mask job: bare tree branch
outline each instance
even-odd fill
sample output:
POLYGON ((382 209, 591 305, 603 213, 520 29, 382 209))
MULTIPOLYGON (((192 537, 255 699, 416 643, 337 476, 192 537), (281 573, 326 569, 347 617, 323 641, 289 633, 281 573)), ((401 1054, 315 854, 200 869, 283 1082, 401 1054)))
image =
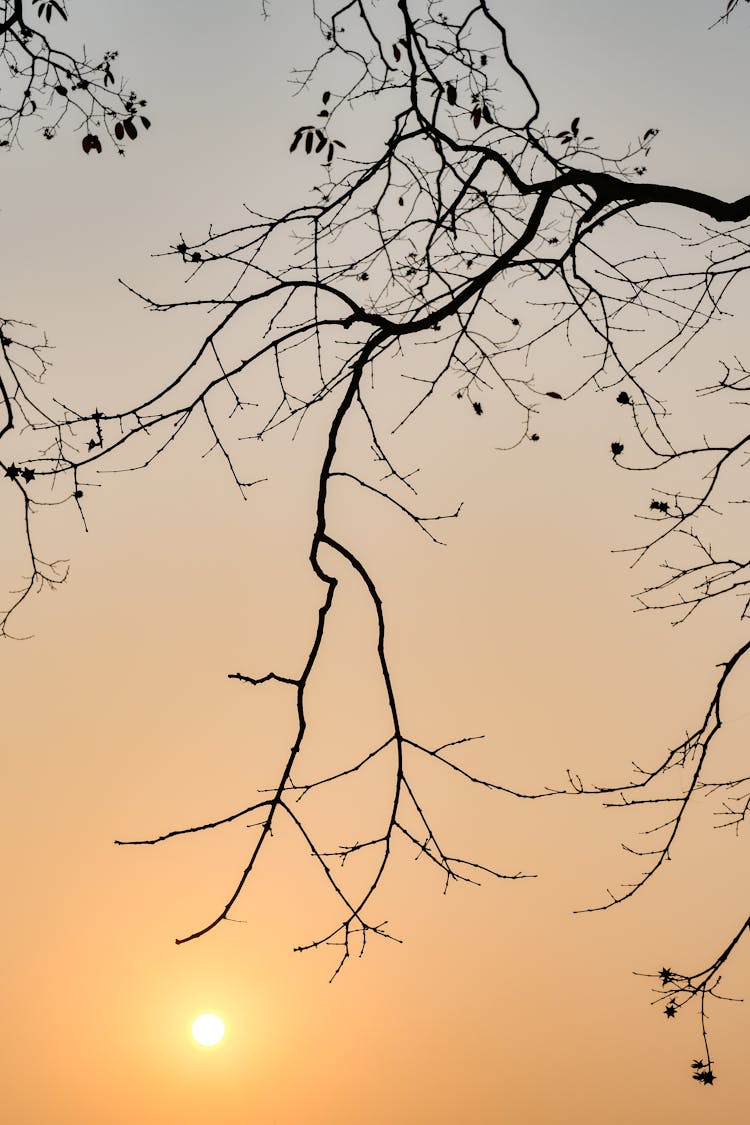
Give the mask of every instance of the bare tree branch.
MULTIPOLYGON (((544 122, 541 102, 489 0, 463 0, 442 7, 429 0, 350 0, 313 6, 322 37, 319 55, 295 79, 309 116, 290 136, 290 161, 316 162, 320 176, 313 196, 277 217, 247 210, 240 223, 187 240, 181 233, 167 252, 184 265, 191 295, 175 300, 136 293, 148 309, 164 313, 188 307, 208 321, 188 363, 141 403, 105 413, 62 406, 58 418, 36 410, 25 389, 23 358, 43 369, 43 346, 27 344, 10 328, 0 341, 10 376, 1 387, 6 418, 0 441, 22 416, 35 451, 0 466, 23 497, 31 578, 8 610, 14 614, 37 586, 61 580, 57 564, 38 563, 29 526, 38 490, 62 478, 78 504, 95 472, 146 467, 194 421, 243 495, 259 482, 244 465, 245 450, 283 427, 293 439, 303 425, 320 435, 308 562, 321 594, 302 667, 229 676, 254 688, 279 683, 295 698, 296 730, 278 777, 236 813, 127 844, 146 845, 256 817, 246 858, 208 919, 177 943, 201 938, 228 919, 282 821, 311 855, 340 912, 328 931, 298 948, 336 947, 335 975, 370 936, 392 937, 378 907, 386 873, 403 847, 428 861, 448 884, 489 875, 510 879, 527 877, 451 855, 414 764, 427 763, 454 779, 520 799, 587 794, 619 808, 653 811, 640 846, 624 845, 641 863, 639 873, 594 911, 628 901, 677 857, 687 812, 703 797, 723 800, 719 821, 741 827, 750 804, 747 778, 709 779, 726 690, 746 656, 750 565, 746 544, 715 543, 710 531, 729 503, 746 504, 750 430, 738 406, 750 402, 750 376, 741 362, 717 359, 718 381, 691 389, 688 377, 678 403, 664 389, 664 370, 680 369, 689 346, 725 314, 727 295, 743 283, 750 264, 750 194, 731 199, 648 177, 648 158, 660 132, 652 124, 613 155, 604 154, 577 115, 569 124, 544 122), (593 391, 604 391, 622 407, 620 431, 601 450, 625 471, 642 474, 644 538, 633 548, 634 564, 662 558, 665 574, 638 593, 638 609, 666 609, 677 623, 720 602, 740 605, 738 629, 700 718, 674 746, 618 783, 587 784, 570 768, 565 786, 528 792, 511 780, 476 773, 461 756, 470 739, 458 737, 432 750, 402 727, 401 690, 390 663, 387 607, 374 564, 352 550, 330 486, 358 488, 364 504, 383 501, 436 542, 430 524, 460 515, 453 497, 442 516, 420 516, 413 471, 402 468, 414 418, 440 399, 480 422, 490 395, 501 405, 503 449, 541 440, 543 408, 593 391), (368 603, 383 699, 383 733, 353 749, 349 765, 332 769, 321 762, 305 777, 309 703, 321 651, 339 609, 341 588, 360 590, 368 603), (332 845, 319 839, 305 811, 323 787, 360 783, 376 761, 388 769, 380 826, 353 842, 332 845), (576 350, 578 372, 568 385, 537 384, 527 368, 529 356, 552 344, 576 350), (715 433, 686 434, 690 393, 735 407, 715 433), (377 150, 354 132, 341 111, 362 106, 379 115, 387 134, 377 150), (342 435, 356 424, 367 436, 372 476, 348 460, 342 435), (357 856, 372 867, 352 890, 342 872, 357 856)), ((668 1017, 699 996, 704 1056, 692 1069, 704 1085, 715 1081, 703 1008, 749 923, 745 922, 713 962, 692 976, 661 970, 659 995, 668 1017)), ((135 95, 109 110, 95 82, 96 98, 77 110, 118 142, 135 120, 135 95)), ((34 40, 6 4, 6 33, 19 51, 34 40)), ((738 0, 729 0, 717 23, 732 17, 738 0)), ((107 57, 96 72, 106 87, 107 57)), ((59 77, 53 60, 42 73, 59 77)))

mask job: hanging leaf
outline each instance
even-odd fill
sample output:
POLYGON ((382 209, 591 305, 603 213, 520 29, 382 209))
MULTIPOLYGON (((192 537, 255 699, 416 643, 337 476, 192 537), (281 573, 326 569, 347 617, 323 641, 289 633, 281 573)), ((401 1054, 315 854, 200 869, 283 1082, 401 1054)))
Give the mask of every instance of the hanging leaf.
POLYGON ((127 118, 123 123, 125 132, 131 140, 135 140, 138 136, 136 128, 131 118, 127 118))
POLYGON ((146 130, 150 129, 151 123, 149 119, 141 115, 140 120, 143 126, 146 130))
POLYGON ((122 122, 118 121, 115 126, 114 133, 115 131, 115 136, 118 141, 122 141, 124 137, 124 128, 122 122))
POLYGON ((556 400, 562 400, 563 396, 559 392, 553 391, 546 392, 546 396, 556 400))
POLYGON ((493 124, 493 119, 490 110, 485 102, 482 107, 482 116, 484 120, 487 124, 493 124))
POLYGON ((305 145, 305 150, 308 155, 311 153, 313 146, 314 138, 314 134, 311 130, 306 134, 305 145))
POLYGON ((450 106, 454 106, 457 101, 457 91, 456 86, 451 82, 446 83, 446 95, 447 101, 450 106))
POLYGON ((328 142, 326 136, 319 130, 315 130, 318 138, 318 142, 315 149, 316 154, 321 152, 328 142))
POLYGON ((393 48, 393 54, 396 61, 400 61, 401 57, 401 51, 398 45, 394 43, 393 48))
POLYGON ((332 161, 334 151, 334 147, 332 143, 329 143, 326 160, 329 165, 332 161))
POLYGON ((330 99, 331 94, 330 91, 325 91, 322 96, 322 101, 323 105, 327 105, 330 99))
POLYGON ((473 110, 472 116, 472 121, 475 129, 478 129, 481 123, 482 118, 482 114, 480 108, 478 107, 473 110))

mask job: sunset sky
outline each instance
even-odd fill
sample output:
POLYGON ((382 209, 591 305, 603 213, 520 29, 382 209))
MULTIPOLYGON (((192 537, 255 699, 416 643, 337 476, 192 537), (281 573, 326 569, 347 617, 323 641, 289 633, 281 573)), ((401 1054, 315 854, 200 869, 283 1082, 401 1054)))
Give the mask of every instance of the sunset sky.
MULTIPOLYGON (((455 854, 537 878, 443 889, 439 876, 404 847, 376 901, 398 942, 375 941, 329 985, 336 958, 330 950, 294 953, 334 919, 336 907, 300 842, 280 832, 228 922, 196 943, 173 944, 220 911, 248 857, 248 824, 151 848, 115 848, 115 838, 141 838, 228 814, 274 782, 293 728, 285 688, 241 685, 226 674, 298 668, 321 596, 307 565, 318 437, 313 416, 293 447, 282 433, 252 453, 260 484, 243 499, 197 427, 146 471, 93 477, 84 502, 88 534, 71 514, 39 525, 45 557, 71 559, 68 582, 25 606, 16 629, 30 639, 0 642, 3 723, 2 1100, 11 1125, 266 1125, 447 1125, 729 1122, 746 1105, 747 1004, 716 1004, 709 1011, 718 1082, 711 1091, 690 1080, 689 1061, 701 1051, 698 1022, 689 1011, 668 1024, 641 972, 703 964, 746 915, 748 837, 713 829, 715 805, 698 803, 671 864, 631 902, 604 913, 582 914, 635 874, 621 844, 635 841, 640 820, 576 797, 520 802, 426 776, 424 784, 455 854), (227 1025, 224 1042, 209 1050, 193 1043, 189 1027, 200 1012, 217 1012, 227 1025)), ((542 406, 539 443, 502 453, 491 408, 481 420, 445 402, 402 438, 401 457, 419 471, 421 510, 461 512, 436 547, 393 514, 341 495, 335 531, 370 560, 385 599, 394 674, 408 731, 428 745, 481 734, 469 760, 476 769, 521 790, 564 785, 567 768, 601 784, 627 778, 632 762, 654 763, 700 716, 739 627, 725 610, 672 628, 666 616, 633 613, 633 596, 659 569, 633 571, 623 549, 641 540, 650 485, 613 465, 608 449, 622 416, 595 394, 542 406)), ((243 203, 270 213, 309 197, 315 167, 288 154, 293 130, 317 108, 319 92, 295 99, 290 73, 311 60, 310 0, 257 0, 168 3, 70 0, 69 38, 96 53, 117 47, 119 69, 148 101, 152 128, 120 157, 83 155, 78 134, 64 131, 50 144, 30 129, 19 148, 2 154, 0 310, 42 328, 53 348, 53 392, 83 410, 122 408, 169 381, 206 331, 200 313, 150 314, 117 280, 164 299, 182 295, 184 271, 156 255, 185 238, 243 221, 243 203)), ((493 0, 542 102, 542 119, 563 128, 577 115, 606 150, 658 126, 648 176, 733 198, 750 192, 747 127, 750 8, 709 33, 722 0, 493 0)), ((368 612, 354 593, 327 654, 316 701, 321 756, 374 731, 368 612)), ((748 326, 740 317, 680 359, 689 376, 743 353, 748 326)), ((375 784, 329 805, 334 844, 353 838, 380 806, 375 784)), ((0 544, 6 590, 17 584, 21 526, 16 497, 0 483, 0 544)), ((723 753, 737 763, 750 730, 747 671, 727 701, 723 753)), ((571 349, 540 354, 537 378, 554 389, 573 379, 580 356, 571 349)), ((750 937, 722 981, 728 996, 750 996, 750 937)))

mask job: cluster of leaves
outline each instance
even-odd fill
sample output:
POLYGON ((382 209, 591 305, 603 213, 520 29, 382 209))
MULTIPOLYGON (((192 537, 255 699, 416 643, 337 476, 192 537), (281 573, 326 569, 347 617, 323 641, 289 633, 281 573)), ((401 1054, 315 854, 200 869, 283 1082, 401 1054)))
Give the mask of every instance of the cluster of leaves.
POLYGON ((4 476, 13 482, 21 478, 25 483, 29 483, 35 479, 36 473, 34 469, 28 466, 20 467, 13 462, 4 467, 4 476))
MULTIPOLYGON (((328 135, 327 129, 312 125, 304 125, 296 128, 289 152, 294 153, 304 139, 303 149, 308 156, 313 153, 317 155, 327 149, 325 163, 331 165, 336 148, 345 149, 347 144, 338 139, 331 139, 328 135)), ((331 115, 327 107, 330 101, 331 95, 330 91, 325 91, 322 96, 322 108, 318 116, 326 119, 331 115)))
POLYGON ((569 146, 578 143, 584 144, 593 141, 593 136, 586 136, 580 139, 580 116, 576 116, 572 121, 568 129, 563 130, 554 135, 554 139, 561 141, 565 146, 569 146))
MULTIPOLYGON (((98 61, 90 59, 84 50, 76 56, 57 46, 50 36, 56 19, 68 20, 65 5, 54 0, 32 0, 33 11, 29 18, 39 23, 28 22, 23 0, 4 0, 4 18, 0 17, 0 68, 6 71, 9 82, 3 84, 3 105, 0 109, 0 147, 11 148, 23 128, 36 121, 44 138, 50 140, 55 137, 66 120, 73 119, 74 126, 85 130, 83 148, 85 153, 102 151, 102 138, 107 135, 117 147, 126 137, 132 140, 137 136, 135 117, 146 104, 135 92, 126 90, 114 72, 117 51, 106 51, 98 61)), ((147 118, 140 117, 143 127, 148 128, 147 118)))
MULTIPOLYGON (((474 129, 478 130, 483 123, 492 125, 494 120, 489 102, 480 93, 475 92, 471 93, 471 106, 468 112, 474 129)), ((445 85, 445 95, 448 106, 453 107, 457 106, 458 100, 458 90, 454 81, 448 81, 445 85)))
POLYGON ((704 1085, 713 1085, 716 1079, 713 1069, 705 1064, 703 1060, 697 1059, 692 1062, 691 1067, 693 1079, 704 1085))
POLYGON ((40 18, 44 17, 49 24, 54 13, 58 14, 63 20, 67 20, 67 14, 64 8, 55 0, 32 0, 37 9, 37 14, 40 18))
MULTIPOLYGON (((119 145, 127 138, 132 141, 136 140, 138 136, 137 121, 146 130, 150 129, 151 123, 147 117, 141 114, 136 115, 132 96, 125 104, 124 111, 127 115, 116 121, 111 131, 119 145)), ((102 148, 100 137, 95 133, 88 133, 81 141, 83 150, 86 154, 93 151, 101 154, 102 148)), ((146 106, 145 100, 141 100, 138 104, 142 107, 146 106)))

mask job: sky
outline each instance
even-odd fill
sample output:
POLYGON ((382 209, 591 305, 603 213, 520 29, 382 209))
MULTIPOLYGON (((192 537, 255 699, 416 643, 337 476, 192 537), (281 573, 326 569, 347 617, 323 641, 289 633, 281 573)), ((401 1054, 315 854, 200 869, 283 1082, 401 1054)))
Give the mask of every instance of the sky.
MULTIPOLYGON (((738 894, 746 875, 747 839, 711 829, 712 808, 697 812, 668 871, 625 907, 582 915, 629 875, 622 814, 576 798, 522 803, 424 778, 447 836, 462 854, 537 878, 449 889, 404 851, 377 903, 401 942, 376 942, 331 983, 332 955, 292 949, 320 932, 333 907, 299 844, 281 834, 228 923, 194 944, 175 947, 174 939, 204 923, 223 902, 247 851, 248 828, 136 850, 112 845, 227 813, 272 781, 290 734, 289 709, 281 687, 253 690, 225 677, 294 664, 302 655, 318 598, 306 561, 311 523, 308 488, 318 440, 312 424, 294 448, 280 438, 257 455, 258 474, 270 479, 243 500, 200 434, 191 434, 146 472, 99 477, 86 500, 87 534, 74 520, 45 524, 44 549, 72 561, 68 581, 24 611, 24 639, 1 644, 4 892, 0 944, 5 972, 1 1054, 7 1119, 19 1125, 195 1125, 199 1122, 336 1125, 492 1123, 729 1121, 742 1106, 747 1016, 741 1003, 714 1006, 711 1024, 718 1082, 710 1091, 689 1080, 689 1062, 700 1050, 694 1018, 667 1022, 639 972, 699 961, 747 912, 738 894), (192 1043, 189 1024, 201 1010, 220 1013, 228 1030, 222 1046, 207 1051, 192 1043)), ((519 787, 559 786, 568 767, 596 781, 625 776, 632 760, 653 760, 694 721, 736 627, 728 616, 698 617, 676 630, 658 614, 633 614, 633 595, 643 583, 619 549, 637 540, 644 484, 616 470, 607 454, 614 414, 593 397, 544 408, 540 445, 499 454, 495 437, 442 406, 405 438, 402 456, 418 467, 425 510, 463 510, 438 548, 390 515, 341 498, 337 531, 371 560, 387 601, 393 667, 408 728, 427 743, 483 733, 474 761, 519 787)), ((153 128, 122 158, 85 158, 75 135, 48 144, 32 133, 2 161, 0 304, 3 312, 42 326, 55 350, 50 384, 71 402, 121 404, 167 381, 201 337, 199 316, 148 314, 117 279, 162 297, 179 291, 182 275, 156 254, 179 239, 238 219, 243 203, 270 210, 290 205, 313 189, 312 173, 287 153, 292 131, 310 111, 288 79, 310 56, 308 0, 271 0, 267 20, 252 0, 211 5, 71 0, 69 35, 95 52, 117 46, 121 69, 149 102, 153 128)), ((543 100, 543 118, 564 126, 578 114, 592 134, 616 145, 652 126, 661 129, 650 176, 731 197, 748 192, 744 137, 750 14, 742 9, 729 29, 707 29, 720 5, 672 0, 660 3, 496 2, 515 52, 543 100)), ((333 755, 373 718, 367 611, 353 592, 327 654, 318 700, 319 752, 333 755)), ((329 807, 330 829, 348 838, 379 803, 376 789, 329 807)), ((727 702, 726 756, 732 761, 748 732, 747 675, 727 702)), ((685 356, 686 373, 742 350, 746 327, 737 319, 722 340, 685 356)), ((750 981, 750 953, 741 948, 724 981, 729 995, 743 996, 750 981)), ((546 354, 538 378, 571 378, 578 356, 546 354)), ((18 513, 3 494, 0 525, 13 562, 18 513)))

